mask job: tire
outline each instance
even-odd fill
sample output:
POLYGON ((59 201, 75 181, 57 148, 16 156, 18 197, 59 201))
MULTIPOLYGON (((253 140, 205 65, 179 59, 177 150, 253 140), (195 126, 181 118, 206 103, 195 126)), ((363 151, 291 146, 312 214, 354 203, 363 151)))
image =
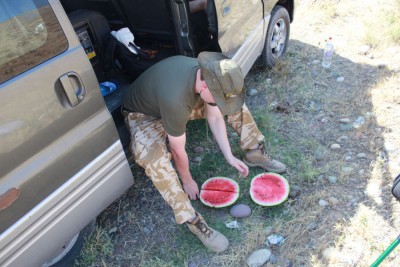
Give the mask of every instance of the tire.
POLYGON ((77 256, 79 256, 81 250, 85 241, 93 232, 95 228, 96 224, 96 220, 94 218, 87 226, 74 236, 68 241, 63 244, 62 245, 57 256, 47 262, 46 264, 42 265, 42 267, 61 267, 74 266, 75 260, 77 256))
POLYGON ((289 39, 290 27, 290 19, 289 15, 287 11, 284 7, 277 5, 272 9, 271 14, 271 18, 269 22, 264 48, 263 52, 261 56, 261 61, 265 67, 274 67, 277 61, 283 58, 287 48, 289 39))

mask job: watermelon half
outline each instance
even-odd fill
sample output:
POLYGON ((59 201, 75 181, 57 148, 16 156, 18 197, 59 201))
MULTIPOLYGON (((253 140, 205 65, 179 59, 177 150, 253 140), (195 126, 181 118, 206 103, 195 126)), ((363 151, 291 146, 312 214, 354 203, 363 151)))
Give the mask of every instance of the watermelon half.
POLYGON ((204 182, 201 188, 200 195, 200 199, 203 204, 207 206, 212 207, 219 208, 228 206, 233 204, 238 199, 239 195, 239 186, 237 182, 232 179, 224 177, 214 177, 209 179, 204 182))
POLYGON ((288 197, 290 189, 288 181, 282 176, 278 174, 274 173, 263 173, 254 177, 251 182, 250 189, 250 194, 253 201, 258 204, 262 206, 273 206, 278 205, 284 202, 288 197))

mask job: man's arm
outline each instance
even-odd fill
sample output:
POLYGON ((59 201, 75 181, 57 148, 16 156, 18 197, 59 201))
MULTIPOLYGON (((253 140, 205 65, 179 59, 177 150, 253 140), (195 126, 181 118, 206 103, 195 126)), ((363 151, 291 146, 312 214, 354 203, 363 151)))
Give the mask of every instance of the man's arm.
POLYGON ((242 161, 238 159, 232 154, 230 145, 228 140, 226 127, 223 115, 222 114, 218 107, 214 107, 206 104, 206 116, 211 130, 225 158, 228 163, 232 166, 237 169, 242 176, 247 176, 249 172, 248 168, 242 161))
POLYGON ((174 160, 175 166, 176 167, 181 179, 183 188, 185 192, 189 195, 190 199, 195 200, 199 195, 199 190, 197 184, 193 179, 189 167, 189 161, 187 153, 185 149, 186 139, 186 134, 184 133, 183 135, 176 137, 169 135, 168 136, 171 153, 174 160))

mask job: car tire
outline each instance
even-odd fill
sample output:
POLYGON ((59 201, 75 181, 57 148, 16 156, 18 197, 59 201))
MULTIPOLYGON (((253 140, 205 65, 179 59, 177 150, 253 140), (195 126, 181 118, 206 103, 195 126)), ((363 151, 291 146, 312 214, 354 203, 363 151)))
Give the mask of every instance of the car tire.
POLYGON ((286 51, 288 45, 290 29, 290 19, 289 15, 287 11, 284 7, 278 5, 273 8, 271 12, 271 18, 269 22, 264 48, 261 57, 261 61, 263 66, 268 67, 274 67, 277 61, 283 57, 286 51))
POLYGON ((62 245, 57 256, 56 256, 45 264, 41 267, 57 267, 74 266, 75 260, 79 255, 86 239, 94 232, 96 224, 96 220, 94 219, 83 229, 69 240, 62 245))

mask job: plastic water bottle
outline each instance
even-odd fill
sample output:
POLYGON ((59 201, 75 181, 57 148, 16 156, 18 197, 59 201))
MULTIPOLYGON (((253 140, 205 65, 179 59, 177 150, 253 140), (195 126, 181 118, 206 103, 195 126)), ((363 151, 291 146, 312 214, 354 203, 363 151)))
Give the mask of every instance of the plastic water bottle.
POLYGON ((329 39, 326 43, 326 45, 324 49, 322 64, 322 65, 324 68, 328 68, 331 66, 333 53, 333 44, 332 37, 329 37, 329 39))

